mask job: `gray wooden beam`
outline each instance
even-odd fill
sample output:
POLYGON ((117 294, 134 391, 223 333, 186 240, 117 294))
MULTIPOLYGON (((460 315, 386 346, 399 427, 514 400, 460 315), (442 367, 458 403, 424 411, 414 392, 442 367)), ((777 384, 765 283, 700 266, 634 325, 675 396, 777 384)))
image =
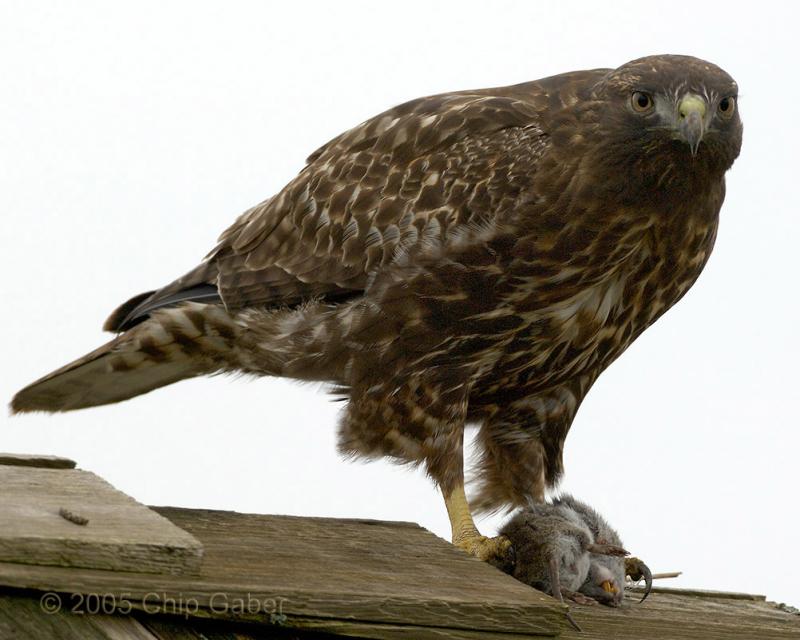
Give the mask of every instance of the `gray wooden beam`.
POLYGON ((120 571, 181 574, 198 572, 202 557, 202 545, 198 540, 160 515, 115 489, 99 477, 86 471, 0 465, 0 485, 2 492, 0 503, 0 561, 39 565, 52 565, 120 571))

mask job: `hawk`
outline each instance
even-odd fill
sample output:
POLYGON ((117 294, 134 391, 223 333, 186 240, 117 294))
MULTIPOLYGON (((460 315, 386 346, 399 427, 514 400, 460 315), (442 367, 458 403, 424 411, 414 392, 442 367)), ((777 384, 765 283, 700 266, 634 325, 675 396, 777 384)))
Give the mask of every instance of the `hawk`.
POLYGON ((735 80, 714 64, 688 56, 660 55, 637 59, 618 68, 577 71, 512 86, 447 93, 410 101, 380 114, 331 140, 312 154, 303 169, 281 191, 239 216, 200 265, 163 288, 136 296, 113 311, 104 328, 119 335, 95 351, 31 384, 12 398, 12 412, 63 411, 117 402, 193 376, 232 372, 326 382, 347 399, 338 430, 342 453, 421 464, 443 493, 456 545, 483 560, 505 555, 509 541, 479 534, 464 491, 463 436, 465 423, 478 423, 481 456, 476 468, 475 511, 508 508, 541 500, 563 473, 562 448, 576 411, 595 380, 637 337, 685 294, 705 265, 714 244, 727 171, 739 154, 742 134, 735 80))

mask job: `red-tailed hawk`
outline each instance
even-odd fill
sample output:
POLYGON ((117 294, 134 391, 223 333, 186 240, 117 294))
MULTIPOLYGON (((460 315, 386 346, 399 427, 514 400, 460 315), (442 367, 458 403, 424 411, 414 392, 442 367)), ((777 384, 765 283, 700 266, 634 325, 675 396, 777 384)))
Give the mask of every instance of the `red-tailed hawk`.
POLYGON ((120 401, 188 377, 219 372, 237 372, 330 382, 348 401, 339 427, 341 452, 422 464, 444 493, 456 545, 484 559, 504 553, 509 541, 479 536, 464 495, 462 446, 465 421, 480 423, 477 509, 494 509, 541 499, 562 473, 562 447, 577 408, 599 374, 692 286, 711 253, 725 190, 724 175, 739 154, 742 133, 734 79, 713 64, 692 57, 664 55, 639 59, 615 69, 580 71, 507 87, 450 93, 414 100, 384 112, 337 137, 313 153, 299 175, 275 195, 241 215, 200 266, 162 289, 137 296, 112 313, 104 328, 120 334, 108 344, 23 389, 12 400, 12 411, 64 411, 120 401))

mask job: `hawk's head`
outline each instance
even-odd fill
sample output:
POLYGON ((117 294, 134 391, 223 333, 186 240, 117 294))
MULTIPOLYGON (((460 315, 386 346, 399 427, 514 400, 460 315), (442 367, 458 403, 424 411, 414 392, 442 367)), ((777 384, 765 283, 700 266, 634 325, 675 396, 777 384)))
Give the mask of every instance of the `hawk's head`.
POLYGON ((634 172, 651 186, 655 180, 661 187, 676 186, 684 179, 696 176, 720 175, 728 169, 739 154, 742 136, 742 125, 738 111, 736 83, 726 72, 711 63, 690 56, 658 55, 634 60, 608 73, 593 88, 589 105, 594 117, 588 118, 597 125, 595 132, 601 141, 606 166, 611 165, 634 172))

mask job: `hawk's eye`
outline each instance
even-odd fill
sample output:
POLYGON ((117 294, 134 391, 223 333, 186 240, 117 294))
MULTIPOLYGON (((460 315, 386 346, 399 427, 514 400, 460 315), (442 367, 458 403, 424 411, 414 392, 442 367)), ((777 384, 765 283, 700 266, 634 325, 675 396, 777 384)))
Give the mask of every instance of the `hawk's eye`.
POLYGON ((653 108, 654 104, 652 96, 646 93, 638 91, 632 92, 631 103, 633 110, 640 113, 645 113, 649 111, 653 108))
POLYGON ((735 97, 726 97, 719 101, 718 108, 719 112, 723 118, 731 118, 735 110, 735 97))

